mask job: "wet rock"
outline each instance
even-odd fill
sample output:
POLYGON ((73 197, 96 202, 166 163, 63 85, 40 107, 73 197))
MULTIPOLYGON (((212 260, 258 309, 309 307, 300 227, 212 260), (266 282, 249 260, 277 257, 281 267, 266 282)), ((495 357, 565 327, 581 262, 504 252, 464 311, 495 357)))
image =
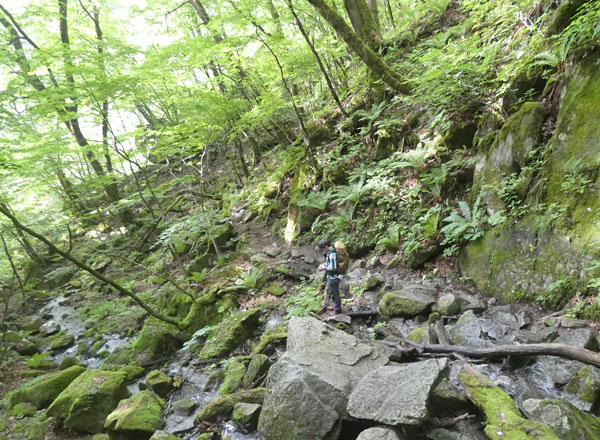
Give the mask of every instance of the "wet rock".
POLYGON ((164 401, 154 393, 150 391, 142 391, 131 398, 125 399, 120 401, 116 409, 107 416, 103 427, 114 431, 126 433, 146 433, 151 434, 163 425, 161 417, 164 401))
POLYGON ((261 408, 261 404, 255 404, 240 402, 235 405, 233 410, 232 419, 236 423, 247 431, 253 431, 256 429, 261 408))
POLYGON ((419 425, 428 418, 427 405, 432 390, 438 382, 440 374, 447 367, 447 359, 430 359, 430 360, 395 366, 383 366, 364 376, 351 394, 348 404, 348 413, 354 417, 371 420, 391 425, 403 424, 408 425, 419 425))
POLYGON ((388 317, 414 317, 427 312, 435 302, 435 290, 419 284, 404 286, 401 290, 388 292, 384 295, 379 304, 379 312, 388 317))
POLYGON ((90 433, 98 433, 103 429, 106 416, 113 411, 121 399, 126 398, 129 394, 126 385, 126 375, 122 373, 98 370, 83 372, 57 397, 47 410, 48 415, 64 419, 64 427, 90 433))
POLYGON ((362 278, 359 285, 360 288, 366 291, 371 290, 384 283, 386 281, 381 274, 377 273, 371 273, 369 270, 362 278))
POLYGON ((211 335, 202 348, 199 354, 200 359, 209 359, 225 355, 229 353, 252 335, 253 331, 258 327, 258 323, 261 313, 259 309, 253 309, 244 312, 238 313, 221 323, 216 331, 211 335))
POLYGON ((159 370, 153 370, 147 375, 146 380, 146 385, 148 389, 152 391, 160 397, 164 397, 173 389, 172 380, 168 375, 163 372, 159 370))
POLYGON ((594 408, 600 406, 600 370, 592 366, 585 366, 579 370, 579 372, 570 379, 564 390, 573 395, 577 398, 578 402, 571 402, 580 409, 589 412, 594 408))
POLYGON ((598 345, 597 334, 594 330, 587 328, 579 328, 571 330, 567 330, 559 329, 559 337, 552 342, 556 343, 560 343, 575 347, 588 349, 594 351, 598 351, 598 345))
POLYGON ((401 440, 404 438, 390 428, 376 427, 374 428, 370 428, 360 433, 356 440, 401 440))
POLYGON ((364 375, 376 368, 387 363, 388 358, 370 345, 359 342, 355 337, 331 327, 313 318, 291 318, 288 329, 287 352, 270 368, 267 379, 267 392, 259 422, 259 430, 267 440, 305 440, 338 439, 341 421, 348 417, 346 408, 349 393, 364 375))
POLYGON ((49 321, 45 323, 40 327, 40 332, 43 337, 51 336, 56 334, 60 332, 61 328, 61 326, 55 321, 49 321))
POLYGON ((597 440, 600 432, 600 418, 585 413, 580 411, 573 405, 563 400, 557 399, 546 400, 530 399, 523 403, 523 409, 528 417, 550 427, 559 435, 562 440, 597 440))
POLYGON ((11 392, 7 393, 6 398, 9 403, 9 408, 21 403, 27 402, 33 404, 36 408, 41 409, 46 407, 52 403, 69 385, 72 381, 85 371, 85 368, 78 366, 74 366, 67 369, 53 373, 44 374, 23 385, 11 392))
POLYGON ((450 330, 450 336, 454 344, 457 345, 479 347, 484 347, 490 345, 483 337, 483 332, 480 319, 476 317, 472 310, 469 310, 462 315, 454 326, 450 330))

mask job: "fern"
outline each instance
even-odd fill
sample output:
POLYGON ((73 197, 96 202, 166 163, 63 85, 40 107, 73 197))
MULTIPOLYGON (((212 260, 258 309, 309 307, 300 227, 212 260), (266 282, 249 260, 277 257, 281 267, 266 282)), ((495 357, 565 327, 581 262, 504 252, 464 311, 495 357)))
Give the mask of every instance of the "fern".
POLYGON ((307 195, 306 198, 301 200, 297 205, 301 207, 306 207, 316 209, 323 212, 326 208, 327 204, 334 194, 333 188, 329 188, 325 191, 319 192, 313 192, 307 195))
POLYGON ((488 219, 484 209, 481 205, 481 194, 476 200, 471 209, 466 201, 460 201, 458 205, 458 210, 455 209, 451 211, 450 215, 443 219, 446 224, 440 231, 445 237, 441 245, 452 245, 445 254, 450 254, 454 252, 460 243, 467 241, 474 241, 484 234, 483 226, 487 223, 488 219))

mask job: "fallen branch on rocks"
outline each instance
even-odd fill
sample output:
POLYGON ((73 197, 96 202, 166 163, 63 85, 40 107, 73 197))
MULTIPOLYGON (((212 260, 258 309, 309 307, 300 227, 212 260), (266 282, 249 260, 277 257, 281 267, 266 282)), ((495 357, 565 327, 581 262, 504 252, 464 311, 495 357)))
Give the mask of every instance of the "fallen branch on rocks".
MULTIPOLYGON (((419 356, 433 355, 436 354, 462 355, 471 358, 483 358, 487 359, 492 358, 514 356, 529 356, 548 355, 561 357, 581 362, 593 366, 600 367, 600 354, 586 349, 573 347, 565 344, 554 344, 550 343, 540 344, 510 345, 503 345, 479 348, 462 346, 432 344, 430 345, 422 345, 409 340, 402 340, 407 345, 409 345, 415 349, 419 356)), ((402 351, 407 351, 404 347, 402 351)))

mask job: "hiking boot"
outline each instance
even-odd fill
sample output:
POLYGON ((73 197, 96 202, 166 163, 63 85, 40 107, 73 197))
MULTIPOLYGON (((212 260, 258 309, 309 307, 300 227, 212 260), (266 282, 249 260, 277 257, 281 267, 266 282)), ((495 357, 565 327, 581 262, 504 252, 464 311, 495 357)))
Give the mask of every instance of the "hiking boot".
POLYGON ((340 312, 342 311, 331 310, 330 309, 329 314, 330 316, 334 316, 342 313, 340 312))
POLYGON ((331 305, 327 307, 327 310, 332 311, 334 310, 334 306, 331 305))

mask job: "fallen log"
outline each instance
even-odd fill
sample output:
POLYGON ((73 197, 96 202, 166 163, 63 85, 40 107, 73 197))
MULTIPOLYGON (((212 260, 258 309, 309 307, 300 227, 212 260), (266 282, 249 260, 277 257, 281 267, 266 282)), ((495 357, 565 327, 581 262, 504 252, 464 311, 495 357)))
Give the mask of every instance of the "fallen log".
POLYGON ((457 354, 476 359, 489 359, 498 357, 519 356, 531 356, 546 355, 562 357, 598 367, 600 368, 600 354, 586 349, 573 347, 565 344, 554 344, 550 343, 536 344, 512 345, 504 345, 485 347, 473 347, 435 344, 424 345, 408 340, 403 340, 404 343, 415 348, 419 355, 424 356, 430 354, 457 354))

